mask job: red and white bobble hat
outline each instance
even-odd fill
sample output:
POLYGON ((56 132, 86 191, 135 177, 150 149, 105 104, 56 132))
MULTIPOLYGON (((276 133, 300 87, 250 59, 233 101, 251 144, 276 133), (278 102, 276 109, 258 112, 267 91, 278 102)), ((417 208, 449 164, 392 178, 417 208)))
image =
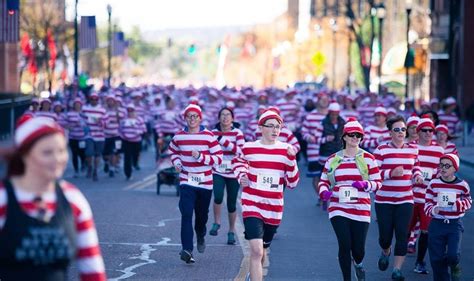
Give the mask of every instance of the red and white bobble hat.
POLYGON ((419 120, 416 131, 419 132, 422 128, 427 127, 429 127, 433 129, 434 131, 435 127, 434 124, 432 120, 426 116, 423 115, 421 119, 419 120))
POLYGON ((453 97, 449 97, 445 99, 444 103, 447 105, 451 105, 456 104, 456 99, 453 97))
POLYGON ((452 162, 453 166, 457 172, 459 169, 460 161, 458 156, 454 154, 450 153, 449 154, 445 154, 439 159, 448 159, 452 162))
POLYGON ((184 118, 190 112, 194 112, 198 114, 201 119, 202 119, 202 111, 200 107, 198 105, 194 104, 190 104, 185 108, 184 113, 184 118))
POLYGON ((84 104, 82 99, 78 97, 77 97, 73 100, 73 104, 78 103, 81 105, 83 105, 84 104))
POLYGON ((441 125, 437 125, 435 128, 435 131, 438 132, 443 132, 449 135, 449 131, 448 127, 444 124, 439 124, 441 125))
POLYGON ((364 135, 364 131, 362 125, 358 122, 356 118, 352 117, 350 117, 344 126, 343 131, 343 135, 351 133, 359 133, 363 135, 364 135))
POLYGON ((281 115, 281 112, 279 108, 275 106, 270 106, 266 109, 274 112, 278 115, 281 115))
POLYGON ((17 148, 21 148, 35 140, 39 138, 48 134, 59 133, 64 134, 63 129, 55 122, 51 118, 43 117, 33 117, 30 115, 24 115, 18 120, 15 132, 14 141, 17 148))
POLYGON ((379 106, 380 107, 376 107, 374 113, 374 115, 380 114, 381 115, 387 116, 388 112, 387 114, 387 110, 383 107, 379 106))
POLYGON ((407 119, 407 127, 413 126, 417 126, 420 120, 420 118, 415 114, 411 116, 407 119))
POLYGON ((262 125, 268 120, 272 119, 276 119, 279 124, 280 122, 280 125, 283 121, 280 115, 273 110, 271 109, 267 109, 260 117, 258 121, 258 125, 262 125))
POLYGON ((340 106, 337 102, 333 102, 329 104, 328 111, 330 112, 340 112, 340 106))

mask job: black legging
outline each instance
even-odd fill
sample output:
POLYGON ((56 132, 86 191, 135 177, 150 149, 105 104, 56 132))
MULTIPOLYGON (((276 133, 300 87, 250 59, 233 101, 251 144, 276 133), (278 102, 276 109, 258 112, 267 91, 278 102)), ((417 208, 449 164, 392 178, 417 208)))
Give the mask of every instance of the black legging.
POLYGON ((396 240, 394 254, 396 256, 405 256, 407 252, 409 229, 409 223, 411 219, 413 211, 413 204, 409 203, 399 204, 382 204, 376 203, 375 206, 379 231, 379 244, 382 249, 389 249, 392 243, 393 234, 395 231, 395 236, 396 240))
POLYGON ((81 162, 81 167, 85 167, 85 149, 83 148, 79 148, 79 140, 71 139, 69 139, 69 146, 71 150, 73 167, 74 167, 74 171, 77 172, 79 171, 79 158, 81 162))
POLYGON ((137 167, 140 153, 141 146, 141 142, 131 142, 123 140, 124 162, 124 171, 125 175, 127 178, 131 177, 132 171, 132 165, 136 167, 137 167))
POLYGON ((351 269, 352 257, 357 265, 358 264, 362 263, 365 253, 365 245, 369 224, 369 223, 354 220, 340 216, 331 217, 331 223, 336 234, 338 242, 339 248, 338 254, 339 264, 343 275, 344 281, 351 281, 351 269))

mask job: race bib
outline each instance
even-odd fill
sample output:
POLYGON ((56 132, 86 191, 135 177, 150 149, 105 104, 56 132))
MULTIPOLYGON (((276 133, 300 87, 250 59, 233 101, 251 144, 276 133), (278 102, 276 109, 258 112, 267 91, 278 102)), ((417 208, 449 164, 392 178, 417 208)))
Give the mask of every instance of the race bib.
POLYGON ((166 112, 164 116, 164 120, 168 121, 172 121, 174 119, 175 115, 173 112, 166 112))
POLYGON ((228 161, 224 160, 220 165, 218 165, 217 171, 221 173, 227 173, 231 171, 232 171, 231 162, 232 161, 228 161))
POLYGON ((200 174, 192 173, 188 173, 188 184, 193 186, 200 185, 204 180, 204 173, 198 173, 200 174))
POLYGON ((342 203, 356 203, 358 199, 358 190, 355 188, 346 186, 344 187, 340 187, 339 190, 339 202, 342 203))
POLYGON ((433 169, 431 168, 421 168, 422 176, 425 181, 430 181, 432 179, 433 173, 433 169))
POLYGON ((78 147, 82 149, 86 148, 86 142, 84 141, 79 141, 78 146, 80 146, 78 147))
POLYGON ((437 200, 438 206, 442 208, 453 207, 456 201, 456 193, 452 192, 439 192, 438 195, 437 200))
POLYGON ((258 174, 257 177, 257 188, 260 189, 278 189, 279 187, 280 176, 277 174, 258 174))
POLYGON ((120 150, 122 147, 122 141, 120 140, 116 140, 115 143, 115 149, 120 150))

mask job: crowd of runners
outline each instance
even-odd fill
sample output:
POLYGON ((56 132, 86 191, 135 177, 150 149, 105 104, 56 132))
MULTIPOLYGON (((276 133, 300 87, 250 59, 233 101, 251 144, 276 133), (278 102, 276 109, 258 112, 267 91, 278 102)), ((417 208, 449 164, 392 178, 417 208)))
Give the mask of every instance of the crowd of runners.
MULTIPOLYGON (((79 91, 76 86, 68 88, 62 93, 51 98, 35 99, 18 127, 15 140, 23 124, 34 123, 26 127, 26 139, 40 136, 31 128, 55 128, 48 131, 63 136, 69 146, 75 177, 87 177, 94 181, 103 181, 110 177, 132 178, 134 170, 140 170, 140 155, 142 151, 153 150, 157 164, 168 154, 179 179, 179 209, 181 213, 181 244, 180 259, 189 264, 196 262, 193 253, 195 234, 197 252, 204 253, 206 246, 205 235, 218 235, 221 229, 222 205, 225 194, 229 225, 227 229, 227 244, 236 245, 236 227, 239 192, 245 234, 250 246, 250 268, 247 280, 262 280, 262 266, 266 250, 270 245, 282 218, 285 190, 297 187, 302 173, 313 179, 311 188, 315 190, 315 204, 328 213, 339 247, 338 257, 343 280, 351 280, 354 271, 358 281, 366 280, 363 262, 367 232, 371 219, 371 206, 375 206, 376 223, 379 231, 380 255, 377 268, 387 270, 393 253, 391 280, 404 280, 402 268, 407 253, 417 253, 413 271, 428 275, 425 257, 428 251, 434 280, 460 280, 460 245, 463 228, 461 219, 472 204, 468 183, 456 176, 460 162, 454 139, 463 129, 456 110, 457 102, 453 97, 421 103, 408 99, 403 102, 393 93, 384 92, 380 95, 363 91, 353 93, 324 90, 267 88, 263 89, 225 87, 221 89, 153 85, 131 88, 123 85, 113 89, 102 88, 98 91, 79 91), (211 228, 207 230, 208 214, 212 198, 214 218, 211 228)), ((12 173, 10 168, 7 181, 0 187, 0 239, 6 239, 2 228, 8 226, 11 201, 15 198, 13 190, 22 189, 24 173, 12 173)), ((54 181, 48 180, 53 205, 62 206, 64 199, 77 200, 88 213, 89 207, 76 188, 62 182, 55 188, 54 181)), ((94 250, 94 276, 99 280, 104 277, 102 259, 98 250, 94 250)), ((34 191, 22 191, 33 194, 23 196, 22 208, 35 200, 34 191)), ((28 207, 30 216, 36 216, 41 205, 36 203, 28 207)), ((12 264, 19 257, 0 255, 12 264)), ((15 145, 17 152, 23 146, 21 141, 15 145)), ((61 260, 52 258, 44 266, 61 260)), ((62 176, 63 169, 52 176, 62 176)), ((8 270, 0 265, 0 273, 8 270)), ((50 207, 51 215, 57 207, 50 207)), ((83 231, 82 224, 75 228, 83 231)), ((9 161, 9 168, 16 163, 9 161)))

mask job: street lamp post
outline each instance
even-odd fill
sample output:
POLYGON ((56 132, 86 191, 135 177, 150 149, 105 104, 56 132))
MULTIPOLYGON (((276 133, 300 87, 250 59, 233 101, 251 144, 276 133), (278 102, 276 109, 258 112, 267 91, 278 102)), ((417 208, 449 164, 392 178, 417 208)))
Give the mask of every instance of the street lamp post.
POLYGON ((74 78, 77 78, 78 76, 78 59, 79 55, 78 32, 78 0, 75 0, 75 8, 74 27, 74 78))
POLYGON ((108 71, 107 86, 109 87, 111 86, 111 82, 112 72, 111 68, 112 48, 112 28, 111 19, 112 7, 109 3, 107 6, 108 18, 108 64, 108 71))
POLYGON ((378 90, 378 94, 380 95, 382 91, 382 71, 383 51, 383 24, 386 13, 385 5, 382 2, 377 8, 377 16, 379 20, 379 50, 380 58, 378 68, 378 75, 379 79, 378 90))
POLYGON ((347 17, 346 20, 347 27, 348 41, 348 68, 347 85, 349 93, 351 92, 351 80, 352 62, 351 48, 352 44, 352 32, 350 28, 352 24, 352 19, 349 17, 347 17))
POLYGON ((337 44, 336 39, 337 26, 337 22, 335 18, 331 18, 329 22, 332 30, 333 36, 333 57, 332 76, 332 90, 335 90, 336 83, 335 85, 336 79, 336 61, 337 53, 336 55, 337 50, 336 45, 337 44))
MULTIPOLYGON (((407 43, 406 48, 407 46, 407 54, 406 59, 410 54, 410 44, 409 39, 410 21, 410 17, 412 9, 412 0, 406 0, 406 6, 407 24, 406 35, 407 43)), ((409 66, 406 60, 405 71, 406 78, 405 93, 405 98, 406 100, 409 96, 409 66)))

